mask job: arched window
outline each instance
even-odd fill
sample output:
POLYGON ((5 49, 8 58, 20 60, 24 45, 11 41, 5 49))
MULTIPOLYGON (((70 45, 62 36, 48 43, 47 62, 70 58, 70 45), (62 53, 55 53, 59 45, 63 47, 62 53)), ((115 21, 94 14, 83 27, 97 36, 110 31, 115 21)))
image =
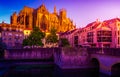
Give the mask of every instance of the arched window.
POLYGON ((45 31, 49 28, 47 28, 47 23, 48 25, 47 19, 45 15, 43 15, 41 19, 40 29, 44 31, 45 31))

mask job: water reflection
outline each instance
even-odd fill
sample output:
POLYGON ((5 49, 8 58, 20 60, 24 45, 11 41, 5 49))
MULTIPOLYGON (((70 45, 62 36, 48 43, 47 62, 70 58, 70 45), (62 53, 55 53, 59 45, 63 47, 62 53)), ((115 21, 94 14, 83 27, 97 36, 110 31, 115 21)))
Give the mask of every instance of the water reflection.
MULTIPOLYGON (((96 68, 84 69, 75 69, 63 70, 58 67, 55 65, 18 65, 20 66, 15 66, 11 68, 4 73, 2 77, 100 77, 98 70, 96 68)), ((105 75, 101 76, 101 77, 105 77, 103 76, 105 75)))

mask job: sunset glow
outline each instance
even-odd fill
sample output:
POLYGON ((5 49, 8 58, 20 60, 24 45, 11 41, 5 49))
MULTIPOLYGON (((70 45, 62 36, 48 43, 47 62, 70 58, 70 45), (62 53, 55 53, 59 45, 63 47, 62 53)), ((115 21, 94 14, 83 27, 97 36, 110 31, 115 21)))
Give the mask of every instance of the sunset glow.
POLYGON ((52 11, 53 13, 53 8, 55 4, 57 8, 57 11, 59 11, 59 9, 64 8, 68 11, 67 12, 68 17, 69 17, 75 22, 73 23, 77 25, 77 27, 83 27, 87 25, 87 24, 96 20, 96 19, 100 19, 100 21, 106 20, 118 17, 120 16, 120 8, 119 10, 120 4, 119 6, 120 2, 119 0, 73 0, 75 1, 71 0, 21 0, 20 2, 17 0, 9 0, 9 3, 8 1, 7 3, 8 0, 0 0, 0 10, 5 10, 0 12, 0 22, 4 21, 8 23, 10 23, 10 18, 11 14, 15 11, 19 12, 19 10, 21 10, 25 5, 31 7, 35 8, 39 7, 43 2, 51 13, 52 11))

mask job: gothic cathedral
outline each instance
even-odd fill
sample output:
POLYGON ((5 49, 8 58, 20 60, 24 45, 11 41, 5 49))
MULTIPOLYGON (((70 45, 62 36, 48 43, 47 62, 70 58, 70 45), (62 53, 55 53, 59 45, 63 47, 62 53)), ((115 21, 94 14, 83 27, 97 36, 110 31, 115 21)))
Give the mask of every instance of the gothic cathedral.
POLYGON ((31 29, 35 26, 39 27, 40 30, 45 32, 49 32, 53 26, 57 31, 58 32, 63 32, 74 29, 76 27, 73 23, 73 21, 69 18, 67 18, 67 14, 65 9, 60 9, 59 14, 57 11, 55 6, 54 8, 54 12, 52 13, 49 12, 46 8, 44 4, 41 5, 41 6, 36 9, 25 6, 24 7, 19 13, 18 15, 16 12, 12 14, 14 15, 11 16, 11 25, 15 27, 17 29, 23 29, 21 30, 27 29, 31 29))

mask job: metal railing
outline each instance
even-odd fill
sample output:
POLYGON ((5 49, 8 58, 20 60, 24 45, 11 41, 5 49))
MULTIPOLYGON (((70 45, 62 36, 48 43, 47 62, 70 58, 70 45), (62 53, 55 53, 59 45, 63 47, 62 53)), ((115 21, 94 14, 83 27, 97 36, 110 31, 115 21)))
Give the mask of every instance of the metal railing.
POLYGON ((100 48, 88 48, 87 50, 89 54, 98 54, 105 55, 116 56, 120 57, 120 48, 102 48, 104 49, 100 48))

